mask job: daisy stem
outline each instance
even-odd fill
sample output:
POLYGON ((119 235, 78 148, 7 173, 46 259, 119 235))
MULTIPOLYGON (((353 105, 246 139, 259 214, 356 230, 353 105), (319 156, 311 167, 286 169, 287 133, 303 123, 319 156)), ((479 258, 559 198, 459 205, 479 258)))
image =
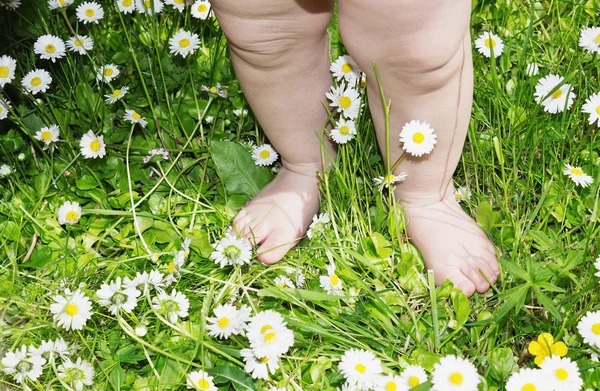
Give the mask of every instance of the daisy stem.
POLYGON ((56 367, 55 361, 53 358, 51 361, 51 366, 56 377, 56 378, 61 384, 66 389, 70 391, 75 391, 67 384, 66 384, 58 374, 58 371, 56 367))
POLYGON ((437 298, 437 294, 435 284, 433 271, 428 270, 427 274, 430 294, 431 308, 432 319, 432 323, 434 338, 434 348, 436 352, 439 351, 440 344, 439 331, 438 317, 437 298))
POLYGON ((82 153, 78 153, 75 157, 75 158, 71 160, 59 174, 56 178, 54 178, 52 182, 52 186, 55 187, 57 182, 60 178, 77 160, 81 154, 82 153))
POLYGON ((386 156, 386 163, 390 174, 392 171, 390 168, 390 154, 389 131, 389 116, 391 104, 391 101, 387 102, 386 101, 380 76, 377 66, 375 62, 373 62, 373 67, 376 77, 378 85, 384 111, 385 126, 386 156))

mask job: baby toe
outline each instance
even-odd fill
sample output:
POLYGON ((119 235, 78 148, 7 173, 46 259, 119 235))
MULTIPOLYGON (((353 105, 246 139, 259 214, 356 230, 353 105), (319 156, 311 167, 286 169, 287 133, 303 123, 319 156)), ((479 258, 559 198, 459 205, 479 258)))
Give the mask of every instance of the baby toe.
MULTIPOLYGON (((476 292, 482 293, 486 291, 490 286, 480 273, 478 267, 475 265, 483 266, 483 262, 480 262, 480 264, 474 263, 465 263, 460 266, 461 272, 474 284, 476 292)), ((485 265, 486 269, 487 271, 487 265, 485 265)))
POLYGON ((272 264, 277 262, 283 258, 288 251, 296 245, 299 239, 289 235, 280 230, 276 230, 270 232, 266 237, 259 248, 257 250, 257 258, 262 262, 266 264, 272 264))

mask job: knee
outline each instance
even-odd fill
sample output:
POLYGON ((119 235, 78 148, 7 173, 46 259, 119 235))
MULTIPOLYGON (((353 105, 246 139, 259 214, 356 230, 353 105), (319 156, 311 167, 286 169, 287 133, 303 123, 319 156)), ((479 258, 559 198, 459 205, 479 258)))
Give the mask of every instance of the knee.
POLYGON ((282 4, 270 9, 256 7, 257 11, 251 15, 238 13, 241 11, 215 8, 216 15, 227 39, 230 50, 235 57, 253 67, 264 69, 276 69, 296 58, 300 65, 303 61, 301 56, 304 49, 309 50, 319 43, 326 42, 326 32, 331 16, 328 11, 312 13, 294 10, 282 4))

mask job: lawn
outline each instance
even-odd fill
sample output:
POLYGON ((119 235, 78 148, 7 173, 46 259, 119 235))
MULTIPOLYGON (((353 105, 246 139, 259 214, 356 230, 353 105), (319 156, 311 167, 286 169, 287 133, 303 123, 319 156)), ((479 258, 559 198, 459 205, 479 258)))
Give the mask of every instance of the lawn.
MULTIPOLYGON (((467 188, 460 201, 501 251, 501 276, 489 292, 468 298, 449 283, 437 288, 405 233, 403 210, 372 180, 386 174, 366 105, 358 112, 356 137, 341 146, 334 167, 320 174, 321 212, 328 216, 281 261, 269 267, 257 261, 248 244, 227 235, 235 213, 277 173, 279 163, 259 167, 252 158, 256 148, 268 142, 254 118, 235 77, 223 33, 205 2, 186 5, 156 0, 149 10, 129 0, 104 1, 96 6, 78 1, 3 0, 0 16, 0 353, 0 390, 182 390, 192 386, 200 390, 375 390, 522 391, 600 389, 600 304, 597 293, 600 263, 600 135, 599 30, 599 5, 591 1, 473 1, 472 41, 491 31, 504 48, 488 57, 474 49, 475 87, 472 117, 464 152, 455 177, 456 188, 467 188), (169 41, 189 40, 189 55, 172 54, 169 41)), ((345 53, 334 19, 330 28, 332 62, 345 53)))

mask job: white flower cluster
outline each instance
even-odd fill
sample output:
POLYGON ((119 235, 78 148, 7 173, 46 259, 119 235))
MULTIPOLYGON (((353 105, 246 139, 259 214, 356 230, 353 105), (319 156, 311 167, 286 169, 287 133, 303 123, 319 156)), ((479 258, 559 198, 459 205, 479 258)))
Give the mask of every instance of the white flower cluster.
POLYGON ((213 245, 214 250, 209 257, 222 268, 226 266, 237 265, 241 265, 249 263, 252 257, 252 247, 248 239, 244 238, 238 238, 231 230, 221 239, 213 245))
POLYGON ((22 345, 20 349, 7 352, 2 359, 2 371, 8 375, 12 376, 17 383, 24 384, 29 381, 34 382, 43 374, 45 367, 56 367, 56 374, 62 383, 69 386, 76 391, 80 391, 86 386, 91 386, 93 383, 94 371, 92 364, 78 357, 75 361, 72 360, 73 350, 61 337, 53 341, 51 340, 43 341, 39 347, 22 345), (56 361, 60 359, 58 363, 56 361))

